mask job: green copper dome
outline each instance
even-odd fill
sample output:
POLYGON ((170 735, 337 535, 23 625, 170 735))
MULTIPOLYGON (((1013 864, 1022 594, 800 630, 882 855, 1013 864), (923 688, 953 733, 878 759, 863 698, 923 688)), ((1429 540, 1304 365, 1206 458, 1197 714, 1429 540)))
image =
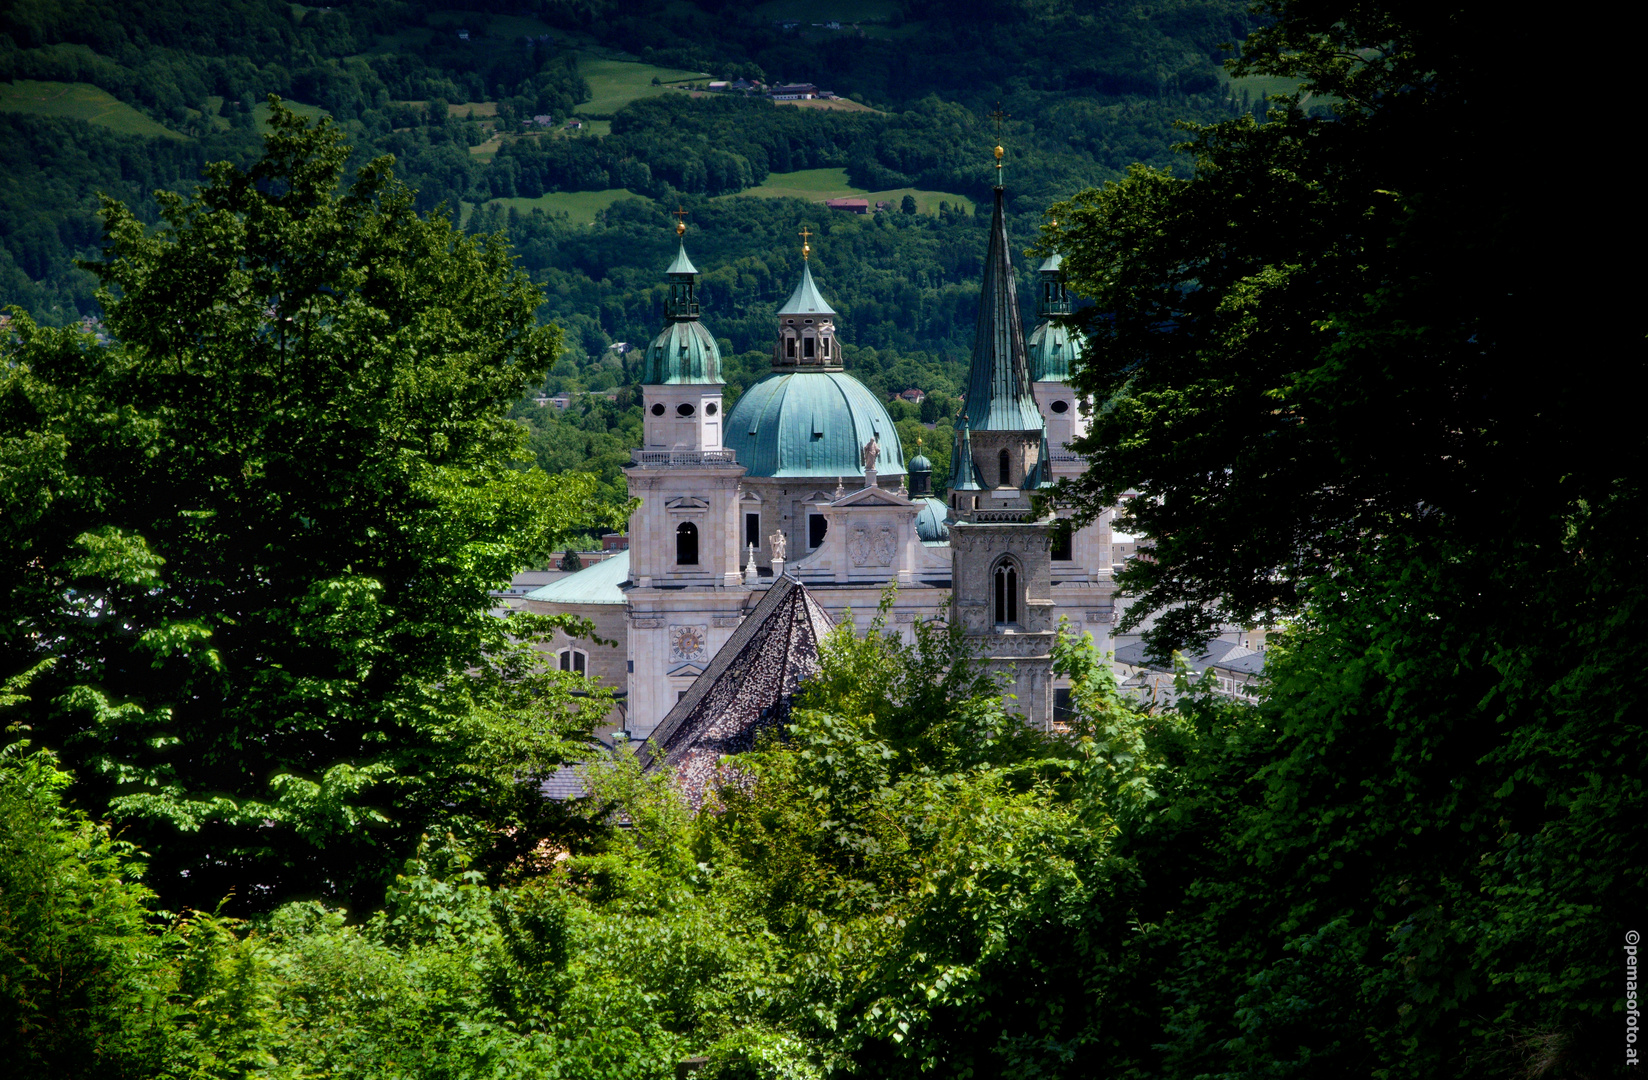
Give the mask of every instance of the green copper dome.
POLYGON ((948 516, 950 507, 943 500, 935 496, 927 496, 912 500, 921 508, 916 519, 916 530, 920 539, 927 542, 943 541, 949 538, 948 516))
POLYGON ((649 385, 699 383, 720 384, 724 381, 720 375, 721 360, 717 344, 707 330, 697 320, 672 322, 650 343, 646 354, 644 383, 649 385))
POLYGON ((918 452, 916 456, 909 461, 908 468, 911 473, 922 472, 930 473, 932 470, 932 465, 930 460, 925 455, 918 452))
POLYGON ((1073 364, 1083 351, 1083 340, 1079 334, 1072 333, 1067 326, 1045 320, 1037 326, 1026 342, 1031 381, 1070 382, 1073 364))
POLYGON ((830 477, 863 475, 862 448, 873 436, 878 439, 881 452, 876 471, 885 477, 905 473, 902 447, 891 418, 877 396, 844 371, 773 372, 748 388, 726 420, 724 440, 750 475, 772 477, 805 476, 830 477))

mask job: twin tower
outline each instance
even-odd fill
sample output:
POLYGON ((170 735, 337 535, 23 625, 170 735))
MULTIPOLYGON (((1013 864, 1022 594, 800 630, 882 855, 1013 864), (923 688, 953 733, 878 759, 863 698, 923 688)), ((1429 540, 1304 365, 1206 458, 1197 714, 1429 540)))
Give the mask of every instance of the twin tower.
POLYGON ((1060 693, 1049 660, 1056 621, 1061 614, 1107 641, 1112 609, 1108 516, 1072 534, 1032 508, 1033 493, 1086 467, 1067 447, 1086 425, 1068 379, 1081 345, 1057 320, 1070 310, 1055 255, 1040 266, 1039 324, 1028 338, 1023 331, 999 185, 994 202, 964 413, 956 429, 947 498, 931 491, 931 463, 920 454, 910 457, 878 396, 845 371, 834 311, 816 287, 806 244, 800 282, 778 312, 770 373, 748 388, 729 414, 724 408, 720 350, 700 320, 695 269, 682 243, 667 272, 666 326, 647 348, 643 386, 644 446, 635 450, 625 476, 640 505, 630 520, 629 572, 622 588, 627 617, 627 725, 633 737, 646 738, 779 575, 800 579, 832 618, 870 619, 887 581, 899 583, 892 624, 905 630, 918 619, 956 620, 1016 697, 1015 708, 1038 727, 1051 727, 1060 693))

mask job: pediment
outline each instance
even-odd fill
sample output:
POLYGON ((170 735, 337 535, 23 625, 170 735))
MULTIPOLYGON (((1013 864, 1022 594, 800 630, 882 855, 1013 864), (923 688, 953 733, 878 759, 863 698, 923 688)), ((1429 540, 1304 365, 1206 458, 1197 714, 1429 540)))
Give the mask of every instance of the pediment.
POLYGON ((705 500, 692 496, 683 496, 668 500, 665 505, 668 510, 705 510, 710 508, 710 504, 705 500))
POLYGON ((837 504, 841 506, 875 506, 908 507, 913 505, 910 501, 896 494, 877 487, 859 489, 845 497, 837 504))
POLYGON ((668 670, 666 674, 670 677, 691 677, 695 678, 700 675, 706 670, 705 666, 691 663, 682 663, 668 670))

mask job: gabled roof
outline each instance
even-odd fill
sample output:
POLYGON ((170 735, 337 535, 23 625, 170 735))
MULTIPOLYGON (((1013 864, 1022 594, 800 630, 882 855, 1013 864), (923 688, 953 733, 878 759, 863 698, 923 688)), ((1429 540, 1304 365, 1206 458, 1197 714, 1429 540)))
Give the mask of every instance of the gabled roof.
POLYGON ((970 429, 981 431, 1029 431, 1043 428, 1044 422, 1031 391, 1027 353, 1005 225, 1003 188, 995 187, 994 208, 987 256, 985 261, 966 402, 966 415, 970 429))
POLYGON ((793 315, 835 315, 834 310, 827 304, 818 291, 810 271, 810 263, 804 261, 803 272, 801 279, 791 296, 777 312, 778 316, 793 315))
POLYGON ((528 600, 567 604, 623 604, 627 601, 619 586, 629 578, 630 552, 626 551, 562 578, 525 595, 528 600))
MULTIPOLYGON (((1191 672, 1199 674, 1210 667, 1241 673, 1256 674, 1263 672, 1265 654, 1261 652, 1224 639, 1215 639, 1208 642, 1205 651, 1194 657, 1186 656, 1186 663, 1191 672)), ((1142 667, 1157 671, 1170 672, 1173 668, 1147 662, 1144 642, 1134 642, 1115 649, 1116 662, 1134 667, 1142 667)))
POLYGON ((792 695, 803 680, 819 672, 819 646, 833 623, 799 580, 782 575, 711 661, 710 665, 659 725, 640 757, 644 769, 671 768, 688 799, 697 807, 720 767, 722 757, 752 749, 760 732, 787 723, 792 695))

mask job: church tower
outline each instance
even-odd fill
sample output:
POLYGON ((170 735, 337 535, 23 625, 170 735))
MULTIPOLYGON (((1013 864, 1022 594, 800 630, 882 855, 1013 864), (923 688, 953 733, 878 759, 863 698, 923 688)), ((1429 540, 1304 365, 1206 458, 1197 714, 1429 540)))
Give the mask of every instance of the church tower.
MULTIPOLYGON (((643 739, 664 716, 736 626, 747 593, 739 564, 737 517, 740 480, 745 471, 723 442, 721 357, 715 340, 699 321, 695 268, 686 254, 683 240, 666 274, 669 290, 665 308, 666 326, 647 348, 642 388, 644 446, 633 451, 631 464, 625 469, 630 494, 642 503, 630 517, 630 573, 626 596, 629 615, 629 658, 632 693, 627 705, 631 734, 643 739)), ((677 221, 677 237, 684 237, 685 225, 677 221)))
POLYGON ((1049 481, 1049 454, 1043 418, 1034 396, 1004 217, 1004 190, 998 179, 1003 149, 996 147, 998 176, 963 423, 958 427, 951 504, 956 519, 950 528, 954 616, 992 670, 999 672, 1016 700, 1013 705, 1034 726, 1048 731, 1052 725, 1051 650, 1054 636, 1049 521, 1033 511, 1031 493, 1049 481))

